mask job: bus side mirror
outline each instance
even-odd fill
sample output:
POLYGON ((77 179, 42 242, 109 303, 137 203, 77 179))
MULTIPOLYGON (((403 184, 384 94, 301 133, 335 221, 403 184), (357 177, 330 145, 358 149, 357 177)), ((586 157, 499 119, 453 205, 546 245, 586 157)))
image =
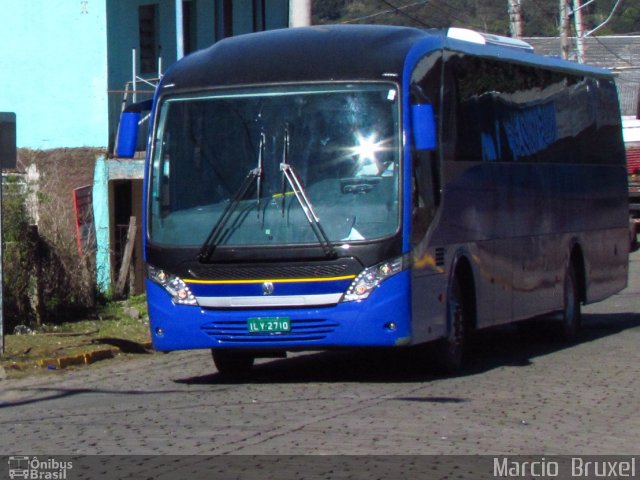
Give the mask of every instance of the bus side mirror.
POLYGON ((435 150, 436 146, 436 123, 432 104, 416 104, 411 106, 412 128, 414 145, 417 150, 435 150))
POLYGON ((123 111, 121 114, 118 130, 118 138, 116 150, 117 157, 122 158, 133 158, 136 151, 138 132, 138 125, 140 117, 140 112, 123 111))
POLYGON ((118 130, 116 149, 116 156, 120 158, 132 158, 135 156, 140 122, 142 112, 150 111, 152 107, 152 99, 130 104, 121 114, 118 130))

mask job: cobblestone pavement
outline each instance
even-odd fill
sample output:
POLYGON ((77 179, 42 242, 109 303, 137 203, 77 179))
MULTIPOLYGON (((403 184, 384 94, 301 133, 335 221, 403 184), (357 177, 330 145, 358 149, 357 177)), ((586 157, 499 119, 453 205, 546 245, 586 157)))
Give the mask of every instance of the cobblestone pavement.
POLYGON ((585 308, 584 329, 578 341, 571 347, 537 333, 522 336, 514 326, 483 334, 476 343, 473 369, 455 377, 441 378, 425 370, 417 357, 391 352, 342 352, 299 354, 289 359, 260 362, 250 382, 225 382, 216 375, 209 353, 200 351, 143 356, 129 361, 113 360, 82 369, 17 380, 0 380, 0 455, 61 454, 447 454, 575 454, 605 454, 634 455, 640 453, 639 376, 640 354, 640 254, 632 257, 632 281, 628 289, 605 302, 585 308))

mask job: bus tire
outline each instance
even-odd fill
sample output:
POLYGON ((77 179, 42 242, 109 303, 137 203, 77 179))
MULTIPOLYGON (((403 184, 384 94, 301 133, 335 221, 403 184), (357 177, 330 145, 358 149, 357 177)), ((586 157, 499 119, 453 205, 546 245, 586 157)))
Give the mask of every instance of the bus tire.
POLYGON ((220 375, 231 377, 234 377, 246 375, 251 371, 254 361, 254 356, 253 356, 244 352, 215 349, 211 350, 214 363, 220 375))
POLYGON ((452 281, 447 299, 447 332, 446 337, 440 340, 439 357, 438 362, 441 370, 446 374, 452 374, 458 372, 463 368, 465 359, 469 333, 468 329, 470 312, 470 306, 463 292, 462 284, 459 275, 456 275, 452 281))
POLYGON ((563 293, 563 307, 561 321, 561 338, 566 341, 571 341, 575 339, 580 329, 581 323, 581 310, 580 295, 578 287, 577 272, 574 262, 571 261, 565 275, 563 293))

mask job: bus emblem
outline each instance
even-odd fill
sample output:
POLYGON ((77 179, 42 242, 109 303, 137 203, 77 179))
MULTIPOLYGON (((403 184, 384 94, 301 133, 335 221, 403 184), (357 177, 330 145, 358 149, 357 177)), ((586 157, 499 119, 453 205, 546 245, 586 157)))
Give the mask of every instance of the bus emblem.
POLYGON ((263 295, 271 295, 274 291, 274 286, 272 282, 264 282, 262 285, 262 289, 263 295))

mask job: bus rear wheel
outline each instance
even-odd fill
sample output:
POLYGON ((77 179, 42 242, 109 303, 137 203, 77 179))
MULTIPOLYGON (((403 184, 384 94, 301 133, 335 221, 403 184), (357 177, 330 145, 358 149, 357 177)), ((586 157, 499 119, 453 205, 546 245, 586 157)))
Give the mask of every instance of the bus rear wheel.
POLYGON ((246 375, 251 371, 254 361, 254 356, 243 352, 214 349, 211 350, 214 363, 219 373, 224 376, 234 377, 246 375))

